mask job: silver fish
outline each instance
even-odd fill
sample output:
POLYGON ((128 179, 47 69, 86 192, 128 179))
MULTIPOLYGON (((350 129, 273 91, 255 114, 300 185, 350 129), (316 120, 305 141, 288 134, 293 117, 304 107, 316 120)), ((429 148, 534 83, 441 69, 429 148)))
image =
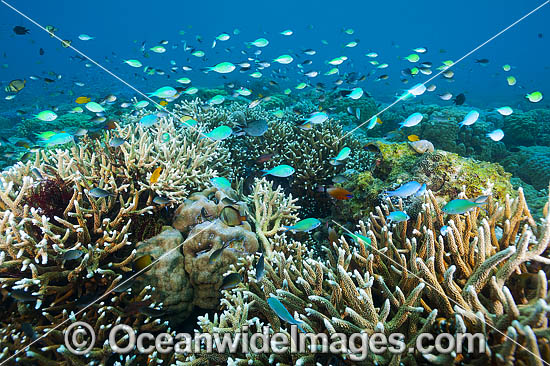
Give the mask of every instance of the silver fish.
POLYGON ((99 198, 101 198, 109 196, 114 196, 114 194, 110 192, 100 188, 97 188, 97 187, 90 190, 89 193, 92 197, 99 198))

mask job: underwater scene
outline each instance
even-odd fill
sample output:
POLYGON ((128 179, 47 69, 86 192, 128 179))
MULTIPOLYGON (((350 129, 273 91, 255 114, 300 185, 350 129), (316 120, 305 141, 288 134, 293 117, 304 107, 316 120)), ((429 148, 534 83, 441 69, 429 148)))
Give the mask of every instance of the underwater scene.
POLYGON ((491 365, 550 366, 550 198, 550 55, 550 0, 378 2, 279 1, 201 2, 95 1, 91 2, 0 0, 0 366, 204 366, 211 365, 344 366, 491 365))

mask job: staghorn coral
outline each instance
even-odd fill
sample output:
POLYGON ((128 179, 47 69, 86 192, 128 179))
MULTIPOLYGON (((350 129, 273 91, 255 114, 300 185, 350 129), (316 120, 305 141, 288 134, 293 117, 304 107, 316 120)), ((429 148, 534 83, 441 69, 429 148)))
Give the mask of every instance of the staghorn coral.
MULTIPOLYGON (((232 173, 240 178, 250 178, 248 183, 252 183, 253 179, 260 174, 259 169, 268 169, 280 164, 288 164, 296 169, 291 185, 284 181, 293 195, 301 199, 300 205, 306 210, 303 214, 310 214, 319 210, 323 215, 331 209, 330 201, 327 195, 316 191, 319 187, 331 184, 332 177, 349 169, 360 171, 371 169, 374 164, 373 154, 364 150, 362 141, 350 135, 345 135, 339 121, 330 119, 321 125, 315 125, 311 130, 302 130, 297 126, 304 121, 304 115, 298 115, 287 110, 281 120, 265 110, 261 105, 254 108, 248 108, 247 104, 233 103, 224 107, 217 106, 205 109, 200 106, 199 99, 192 102, 185 102, 175 107, 178 113, 191 116, 199 122, 204 129, 208 131, 220 125, 227 125, 234 128, 248 121, 262 119, 268 122, 268 130, 262 137, 240 136, 231 137, 221 143, 230 150, 231 157, 229 166, 242 168, 232 173), (348 160, 339 165, 331 165, 330 160, 345 146, 352 148, 352 153, 348 160), (264 154, 274 154, 273 158, 264 163, 257 163, 257 159, 264 154)), ((312 103, 304 101, 295 107, 304 109, 305 116, 316 108, 312 103)))
MULTIPOLYGON (((341 364, 360 365, 414 365, 423 363, 481 365, 491 361, 501 365, 541 365, 541 359, 547 362, 549 296, 547 292, 547 276, 540 266, 550 264, 550 260, 544 254, 550 242, 550 215, 537 225, 531 216, 521 189, 514 201, 507 196, 503 205, 489 199, 487 217, 481 217, 479 209, 460 215, 445 216, 431 191, 426 196, 422 211, 413 221, 389 226, 385 218, 389 211, 402 208, 401 203, 394 207, 392 203, 376 208, 366 222, 359 222, 358 231, 372 240, 369 248, 359 243, 350 243, 342 237, 339 242, 326 247, 326 259, 312 257, 310 250, 300 243, 277 235, 271 238, 273 252, 261 282, 255 280, 254 256, 243 257, 234 270, 246 273, 248 280, 240 288, 225 292, 222 301, 225 311, 211 319, 207 316, 199 318, 199 325, 204 332, 257 332, 262 325, 268 325, 271 332, 288 332, 288 326, 279 319, 266 303, 268 296, 277 296, 308 332, 331 334, 338 332, 346 334, 380 332, 387 335, 396 331, 406 335, 406 350, 415 343, 417 335, 422 332, 441 332, 443 323, 452 324, 443 327, 452 333, 479 332, 485 334, 488 347, 484 352, 445 355, 412 353, 392 354, 387 351, 380 354, 368 353, 366 360, 351 360, 349 355, 333 355, 341 364), (532 284, 527 291, 523 286, 512 286, 516 277, 530 276, 532 284), (446 236, 436 234, 444 224, 450 228, 446 236)), ((183 365, 203 365, 223 363, 230 359, 236 365, 258 364, 309 365, 326 362, 330 356, 312 353, 300 354, 282 353, 275 354, 249 353, 213 355, 202 353, 189 356, 183 365)))
POLYGON ((288 197, 285 196, 280 186, 273 190, 273 183, 268 181, 264 178, 259 179, 257 178, 254 183, 254 187, 253 191, 248 197, 249 204, 252 206, 252 219, 255 225, 256 233, 262 244, 262 250, 267 256, 271 256, 272 252, 272 247, 269 238, 274 237, 281 228, 283 224, 292 225, 297 219, 297 211, 300 207, 295 205, 297 200, 292 198, 292 194, 288 197))
MULTIPOLYGON (((86 140, 68 150, 38 150, 34 162, 20 163, 1 174, 0 185, 0 278, 4 299, 0 305, 3 316, 0 342, 1 358, 5 359, 51 329, 51 333, 17 357, 17 365, 46 365, 68 362, 72 365, 86 365, 89 359, 71 354, 63 345, 63 329, 80 316, 81 309, 98 336, 98 342, 89 355, 90 359, 108 363, 111 358, 110 348, 103 345, 109 329, 116 324, 128 324, 141 331, 170 332, 167 323, 151 319, 152 307, 162 307, 162 303, 152 301, 155 287, 145 286, 139 291, 117 289, 133 272, 132 263, 137 257, 136 242, 144 237, 142 232, 133 232, 135 221, 141 221, 139 227, 146 227, 146 216, 153 227, 164 207, 152 203, 154 195, 169 197, 174 203, 183 202, 190 191, 204 186, 208 179, 218 174, 216 170, 226 151, 209 140, 198 140, 195 132, 177 129, 170 118, 149 129, 130 125, 106 132, 106 141, 86 140), (160 165, 164 168, 159 181, 152 184, 149 178, 153 169, 160 165), (129 141, 117 148, 110 147, 107 143, 115 135, 129 141), (90 190, 97 187, 107 190, 112 195, 100 198, 90 195, 90 190), (71 193, 68 200, 53 201, 57 190, 71 193), (42 180, 34 181, 32 169, 39 171, 42 180), (44 207, 36 197, 50 199, 44 207), (29 327, 36 334, 29 336, 29 327)), ((172 356, 159 355, 147 360, 150 366, 169 361, 172 356)), ((142 364, 148 359, 145 355, 125 356, 142 364)))

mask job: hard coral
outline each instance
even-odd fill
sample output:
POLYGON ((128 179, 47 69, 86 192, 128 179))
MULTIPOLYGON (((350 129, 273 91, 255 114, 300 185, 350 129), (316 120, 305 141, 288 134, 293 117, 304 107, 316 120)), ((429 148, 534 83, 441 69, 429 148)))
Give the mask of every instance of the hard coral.
MULTIPOLYGON (((332 355, 332 361, 356 365, 414 365, 426 363, 476 365, 482 363, 539 365, 541 360, 550 361, 544 347, 548 341, 547 314, 550 310, 546 274, 536 267, 550 263, 543 255, 550 243, 550 215, 539 226, 533 221, 520 189, 516 200, 506 197, 503 206, 490 199, 487 219, 480 218, 478 209, 467 214, 445 217, 431 192, 425 197, 422 211, 415 220, 391 226, 385 218, 389 212, 401 208, 390 204, 377 207, 366 222, 359 222, 358 231, 370 239, 371 243, 353 243, 343 238, 326 250, 327 259, 315 258, 303 244, 280 237, 273 238, 274 255, 266 264, 265 276, 259 281, 251 280, 256 276, 254 256, 243 257, 234 270, 246 270, 250 280, 237 289, 224 292, 225 311, 211 320, 208 316, 198 319, 202 331, 229 333, 244 332, 250 335, 266 324, 272 332, 290 333, 289 324, 280 320, 265 301, 272 296, 277 297, 307 332, 327 335, 361 333, 406 334, 404 353, 367 353, 364 359, 349 353, 332 355), (437 333, 444 330, 455 334, 467 332, 484 334, 489 349, 476 349, 473 354, 422 354, 408 351, 415 343, 419 334, 427 332, 437 333), (533 291, 519 291, 513 286, 515 273, 531 273, 533 291), (445 237, 437 233, 444 224, 450 228, 445 237)), ((246 352, 238 354, 216 354, 214 359, 222 363, 231 358, 236 365, 269 365, 274 363, 287 364, 315 365, 323 356, 312 351, 304 354, 285 352, 270 354, 246 352)), ((202 352, 188 357, 184 365, 207 364, 215 356, 202 352)))
POLYGON ((161 233, 147 240, 136 245, 136 257, 147 255, 152 256, 156 261, 154 265, 144 273, 136 278, 134 288, 142 289, 148 286, 155 288, 152 298, 156 303, 163 303, 163 309, 166 313, 166 317, 170 320, 172 325, 177 325, 182 323, 186 320, 193 308, 194 296, 194 290, 190 282, 189 276, 185 270, 184 258, 178 248, 184 239, 181 233, 177 230, 166 226, 161 233))
MULTIPOLYGON (((192 190, 204 187, 210 178, 217 175, 224 151, 208 140, 199 140, 196 133, 179 129, 170 117, 152 128, 130 125, 106 132, 106 140, 85 140, 68 150, 39 150, 33 162, 21 163, 2 173, 0 181, 0 281, 4 298, 0 306, 3 315, 0 340, 1 356, 4 360, 28 346, 34 337, 27 335, 29 328, 39 336, 48 336, 17 356, 17 363, 27 365, 46 365, 69 360, 74 365, 89 364, 90 360, 104 364, 112 362, 112 350, 104 344, 109 328, 117 324, 132 325, 137 331, 160 332, 169 331, 166 323, 150 318, 155 309, 146 308, 163 306, 150 300, 155 289, 147 285, 139 291, 125 289, 117 290, 134 271, 133 262, 137 258, 136 241, 144 239, 143 232, 132 232, 135 218, 156 214, 166 209, 151 202, 156 195, 170 198, 173 203, 183 202, 192 190), (85 321, 92 325, 98 340, 88 357, 73 355, 64 345, 62 329, 81 315, 79 310, 85 308, 85 321), (68 191, 71 195, 65 205, 62 199, 52 207, 38 207, 42 202, 28 201, 33 193, 33 168, 40 172, 50 192, 52 188, 49 181, 59 181, 58 191, 63 199, 68 191), (116 148, 107 145, 113 136, 123 137, 127 142, 116 148), (152 171, 162 164, 163 170, 160 179, 154 183, 150 178, 152 171), (102 188, 110 193, 105 198, 90 194, 92 188, 102 188), (29 299, 21 301, 14 293, 23 291, 29 299), (30 324, 24 331, 20 326, 24 323, 30 324)), ((127 357, 141 364, 157 365, 168 362, 170 356, 161 355, 147 360, 147 355, 138 354, 127 357)))
MULTIPOLYGON (((193 195, 176 210, 173 226, 186 235, 181 248, 184 258, 184 266, 194 291, 193 304, 204 309, 215 309, 219 303, 220 289, 224 275, 232 264, 236 263, 240 256, 256 252, 259 248, 258 241, 249 223, 245 221, 240 225, 231 227, 225 224, 219 217, 222 211, 227 205, 228 193, 212 188, 193 195), (210 261, 211 254, 225 246, 218 260, 210 261)), ((244 203, 236 203, 235 207, 243 212, 247 210, 244 203)), ((233 196, 235 192, 228 192, 233 196)))

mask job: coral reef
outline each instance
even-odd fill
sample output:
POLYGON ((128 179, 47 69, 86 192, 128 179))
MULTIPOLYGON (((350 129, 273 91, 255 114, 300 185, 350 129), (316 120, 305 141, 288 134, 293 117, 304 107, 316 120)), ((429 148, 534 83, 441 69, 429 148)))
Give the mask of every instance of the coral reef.
MULTIPOLYGON (((242 168, 233 172, 240 178, 250 178, 248 182, 251 186, 254 178, 261 174, 260 169, 268 169, 281 164, 292 165, 296 170, 291 179, 292 183, 277 181, 297 197, 305 215, 319 212, 323 215, 330 211, 331 203, 326 194, 317 192, 318 187, 332 184, 331 177, 350 169, 361 171, 370 170, 374 164, 373 154, 362 149, 363 142, 350 135, 346 136, 338 120, 331 119, 308 130, 299 129, 298 124, 303 122, 303 117, 286 111, 283 118, 278 119, 260 106, 250 109, 244 104, 233 104, 227 107, 203 110, 198 100, 183 103, 175 107, 178 113, 191 116, 198 121, 208 130, 223 124, 234 127, 245 121, 263 119, 268 122, 268 129, 262 137, 243 136, 233 137, 223 141, 223 146, 230 147, 231 155, 230 166, 242 168), (346 146, 352 149, 350 158, 339 165, 332 165, 329 160, 338 154, 340 150, 346 146), (272 158, 265 162, 257 162, 257 159, 266 154, 273 154, 272 158)), ((302 107, 305 116, 309 116, 309 112, 314 111, 315 106, 309 102, 304 102, 295 108, 302 107)))
MULTIPOLYGON (((99 137, 86 136, 69 148, 36 150, 31 158, 3 172, 0 177, 0 273, 1 295, 0 362, 20 351, 11 364, 24 365, 243 365, 413 365, 434 364, 479 365, 484 364, 537 366, 550 361, 549 302, 548 288, 550 229, 547 165, 550 160, 547 146, 518 147, 519 153, 510 154, 503 144, 478 137, 495 128, 510 128, 506 134, 519 134, 517 124, 548 119, 545 113, 536 110, 503 118, 493 112, 483 113, 474 126, 457 128, 469 108, 414 105, 427 119, 406 132, 419 135, 422 141, 408 142, 403 130, 384 140, 369 140, 373 136, 385 134, 413 108, 383 113, 384 124, 360 138, 344 133, 358 122, 346 108, 359 109, 363 121, 379 109, 370 95, 354 101, 336 92, 322 96, 319 90, 309 91, 331 115, 324 123, 304 128, 298 126, 320 107, 307 98, 273 95, 251 109, 247 98, 235 97, 217 106, 188 97, 172 107, 178 117, 162 117, 148 128, 138 122, 148 111, 144 109, 124 115, 119 123, 99 137), (195 310, 202 312, 195 331, 251 335, 267 325, 271 333, 291 331, 267 303, 270 296, 279 299, 307 332, 323 334, 405 334, 407 352, 421 332, 483 333, 487 344, 472 354, 458 352, 447 354, 410 352, 357 354, 289 353, 242 353, 130 354, 117 358, 105 341, 109 330, 116 324, 130 324, 136 331, 175 334, 175 328, 188 328, 195 310), (88 356, 73 355, 64 345, 63 327, 82 318, 92 325, 99 339, 88 356), (486 206, 458 215, 444 215, 442 205, 455 198, 472 199, 486 194, 486 206), (427 184, 426 193, 405 199, 389 198, 383 193, 412 180, 427 184), (284 229, 305 217, 322 219, 315 232, 295 233, 284 229), (259 138, 238 133, 240 127, 257 120, 265 120, 269 129, 259 138), (295 172, 290 178, 260 177, 261 171, 282 164, 294 166, 295 172), (231 126, 236 133, 222 141, 212 141, 201 134, 221 125, 231 126), (336 200, 323 190, 336 183, 354 194, 350 200, 336 200), (411 216, 401 223, 391 223, 386 216, 399 209, 411 216), (340 162, 331 161, 345 146, 351 149, 350 157, 340 162), (229 177, 231 188, 211 182, 215 177, 229 177), (227 285, 228 274, 239 275, 235 289, 227 285), (523 190, 523 182, 492 161, 497 161, 529 184, 523 190), (257 271, 260 258, 266 262, 262 277, 257 271), (190 118, 198 122, 195 129, 182 123, 190 118), (234 217, 228 221, 228 207, 234 217), (484 160, 462 157, 453 152, 484 160)), ((86 117, 69 114, 40 129, 87 125, 86 117)), ((538 143, 539 124, 530 124, 521 143, 538 143)), ((25 120, 18 131, 29 136, 36 131, 36 120, 25 120)), ((229 94, 228 89, 201 89, 200 98, 229 94)))
POLYGON ((185 270, 184 259, 178 247, 184 240, 182 234, 177 230, 170 227, 165 227, 161 233, 143 242, 136 243, 136 258, 148 255, 157 260, 151 268, 137 277, 132 285, 133 289, 138 291, 147 287, 155 288, 155 292, 152 296, 155 302, 163 304, 164 317, 169 320, 170 324, 177 325, 186 320, 193 308, 194 296, 194 290, 190 283, 189 276, 185 270))
POLYGON ((414 112, 419 112, 424 115, 424 119, 419 125, 402 130, 398 139, 402 141, 406 140, 408 135, 416 135, 433 143, 435 148, 456 153, 462 156, 475 158, 481 160, 497 162, 510 154, 503 142, 495 142, 486 137, 486 134, 497 128, 504 128, 507 122, 497 113, 480 111, 479 121, 470 126, 460 127, 459 124, 472 108, 466 107, 412 104, 400 112, 392 110, 383 113, 381 117, 384 122, 382 126, 374 130, 369 136, 383 136, 393 129, 409 115, 414 112))
MULTIPOLYGON (((184 268, 190 278, 190 282, 194 289, 194 295, 193 304, 203 309, 214 309, 218 306, 220 294, 219 290, 222 284, 223 276, 231 264, 236 263, 238 258, 243 255, 256 252, 259 247, 256 237, 252 231, 249 223, 245 221, 240 226, 227 226, 219 217, 222 210, 227 206, 226 202, 227 194, 214 188, 195 194, 185 203, 177 209, 174 221, 174 227, 188 235, 182 245, 182 251, 184 258, 184 268), (221 253, 218 259, 214 261, 209 260, 211 256, 217 249, 225 248, 221 253)), ((245 211, 245 204, 237 206, 245 211)))
POLYGON ((272 252, 272 247, 269 239, 276 235, 283 225, 292 225, 298 218, 296 212, 301 208, 295 205, 297 200, 292 198, 292 194, 287 198, 279 185, 274 191, 272 182, 268 182, 265 178, 255 179, 253 192, 247 197, 252 207, 252 219, 255 225, 256 233, 262 244, 262 250, 267 256, 271 256, 272 252))
MULTIPOLYGON (((136 330, 153 332, 168 331, 167 323, 151 319, 151 313, 162 311, 162 303, 153 301, 155 289, 149 285, 136 292, 125 286, 131 274, 140 275, 132 268, 138 252, 134 245, 144 238, 142 232, 133 232, 135 228, 151 227, 150 234, 155 236, 157 224, 167 205, 153 202, 155 196, 167 197, 175 204, 183 202, 192 190, 204 188, 209 179, 219 173, 215 168, 222 167, 227 151, 208 140, 198 140, 196 132, 176 129, 173 119, 165 119, 152 128, 130 125, 107 131, 105 141, 85 139, 68 150, 38 150, 33 162, 20 163, 1 174, 0 186, 0 277, 4 299, 0 306, 3 315, 1 345, 3 359, 24 348, 36 338, 48 333, 48 337, 40 340, 24 353, 17 354, 17 365, 50 364, 69 360, 74 365, 88 364, 85 358, 71 354, 64 346, 62 329, 83 314, 96 333, 98 341, 91 352, 92 359, 106 363, 112 356, 109 347, 102 346, 109 329, 116 324, 132 324, 136 330), (115 135, 128 141, 116 148, 107 144, 115 135), (152 171, 159 166, 164 167, 159 180, 155 182, 150 179, 152 171), (162 138, 167 134, 171 137, 167 140, 162 138)), ((173 304, 169 293, 175 289, 160 287, 167 291, 162 299, 170 308, 173 304)), ((168 361, 171 356, 160 356, 146 362, 157 365, 168 361)), ((154 249, 145 249, 158 241, 143 244, 143 250, 155 253, 154 249)), ((148 356, 137 355, 137 362, 144 364, 148 356)))
POLYGON ((509 171, 538 190, 545 189, 550 179, 550 147, 544 146, 532 146, 526 147, 520 146, 516 152, 502 161, 502 165, 509 171))
POLYGON ((330 355, 315 353, 302 354, 283 352, 275 354, 249 353, 215 355, 202 353, 189 356, 184 365, 203 365, 230 361, 236 365, 258 364, 307 365, 323 364, 329 361, 357 365, 416 365, 428 361, 435 364, 486 364, 491 360, 500 364, 540 365, 540 360, 550 361, 544 347, 548 339, 547 314, 549 310, 546 273, 539 267, 550 263, 543 255, 550 242, 550 216, 546 216, 539 227, 530 215, 521 188, 513 201, 507 195, 503 205, 489 199, 487 218, 481 218, 479 209, 462 215, 444 216, 431 191, 426 195, 422 213, 413 221, 390 226, 385 218, 390 211, 401 208, 390 203, 376 208, 365 222, 359 222, 359 232, 370 239, 370 243, 349 242, 342 236, 338 242, 326 246, 326 259, 313 257, 309 249, 299 242, 280 236, 271 238, 274 251, 261 281, 255 279, 255 256, 243 257, 233 270, 247 273, 248 280, 239 288, 224 292, 224 312, 211 319, 207 316, 199 318, 199 327, 206 332, 257 332, 263 324, 269 326, 271 332, 290 332, 288 325, 283 323, 265 302, 273 295, 280 300, 308 332, 330 335, 360 333, 366 334, 399 332, 406 335, 405 353, 393 354, 386 350, 379 354, 368 352, 365 359, 353 359, 354 354, 330 355), (415 344, 416 336, 423 332, 441 333, 443 327, 452 333, 484 333, 488 348, 474 353, 432 354, 408 353, 408 349, 415 344), (533 283, 527 288, 513 284, 526 278, 533 283), (450 228, 445 236, 438 234, 444 224, 450 228))
POLYGON ((517 110, 511 115, 504 118, 504 122, 503 128, 505 135, 504 141, 507 145, 514 146, 524 146, 537 145, 550 146, 550 135, 549 131, 550 125, 550 112, 546 109, 534 109, 529 111, 523 112, 517 110))
MULTIPOLYGON (((477 197, 490 188, 495 199, 502 201, 507 194, 514 194, 510 180, 511 174, 506 172, 500 165, 461 157, 456 154, 440 150, 430 153, 419 154, 408 143, 388 143, 381 141, 376 141, 369 144, 365 147, 375 153, 377 162, 373 170, 362 172, 354 176, 342 186, 354 194, 353 198, 340 205, 340 209, 335 218, 342 219, 352 217, 357 221, 374 209, 383 199, 381 192, 393 189, 404 183, 414 180, 426 184, 428 189, 432 190, 437 197, 439 202, 448 201, 454 198, 466 187, 466 194, 471 197, 477 197)), ((414 206, 415 199, 407 201, 407 206, 414 206)), ((417 203, 422 198, 416 198, 417 203)))

